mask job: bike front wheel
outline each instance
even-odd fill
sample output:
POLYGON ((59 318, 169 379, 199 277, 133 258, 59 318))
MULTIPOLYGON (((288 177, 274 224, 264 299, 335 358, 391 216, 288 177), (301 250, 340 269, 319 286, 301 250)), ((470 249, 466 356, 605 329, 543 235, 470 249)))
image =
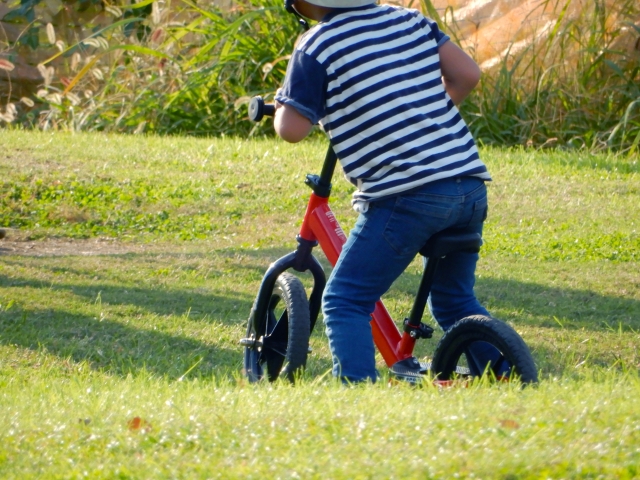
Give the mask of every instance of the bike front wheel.
POLYGON ((524 384, 538 383, 537 369, 529 349, 518 333, 511 327, 505 323, 493 318, 481 315, 477 315, 464 318, 456 323, 442 338, 436 349, 431 367, 431 372, 437 380, 450 380, 459 376, 469 376, 476 377, 487 374, 497 379, 511 379, 516 378, 524 384))
POLYGON ((256 382, 265 378, 271 382, 282 376, 293 382, 295 376, 306 364, 309 346, 310 328, 310 316, 309 305, 304 287, 297 277, 287 272, 278 275, 269 303, 265 318, 249 320, 246 337, 243 341, 244 347, 244 370, 250 382, 256 382))

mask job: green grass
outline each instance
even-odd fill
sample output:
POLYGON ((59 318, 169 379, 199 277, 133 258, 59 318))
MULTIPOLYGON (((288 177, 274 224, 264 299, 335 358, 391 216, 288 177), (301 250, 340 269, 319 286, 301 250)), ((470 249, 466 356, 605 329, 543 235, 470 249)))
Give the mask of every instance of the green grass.
MULTIPOLYGON (((271 139, 202 139, 38 133, 4 130, 0 155, 0 226, 10 229, 0 244, 0 478, 453 478, 639 478, 640 415, 636 406, 640 390, 640 277, 637 205, 640 199, 638 158, 549 151, 483 149, 482 155, 491 170, 490 207, 477 283, 478 296, 496 316, 512 324, 530 346, 542 377, 540 387, 522 390, 513 385, 478 384, 452 389, 389 387, 386 382, 350 389, 333 384, 326 338, 319 327, 313 335, 309 367, 298 385, 248 385, 242 376, 242 353, 238 343, 262 275, 269 263, 292 250, 309 190, 302 184, 305 173, 318 171, 326 143, 316 139, 295 147, 271 139), (131 428, 137 416, 142 427, 131 428)), ((384 299, 394 318, 406 317, 421 271, 417 260, 384 299)), ((337 174, 332 206, 346 231, 356 218, 349 207, 350 185, 337 174)), ((419 347, 420 356, 430 355, 436 342, 426 342, 419 347)))
POLYGON ((601 478, 630 479, 638 477, 640 418, 635 402, 640 389, 637 375, 574 381, 546 381, 537 389, 483 387, 450 390, 373 387, 346 389, 331 385, 307 383, 293 388, 284 385, 252 387, 222 382, 167 382, 144 375, 105 378, 85 371, 66 376, 49 378, 49 386, 24 374, 3 387, 2 477, 9 478, 356 478, 601 478), (145 425, 132 431, 128 423, 138 416, 145 425))

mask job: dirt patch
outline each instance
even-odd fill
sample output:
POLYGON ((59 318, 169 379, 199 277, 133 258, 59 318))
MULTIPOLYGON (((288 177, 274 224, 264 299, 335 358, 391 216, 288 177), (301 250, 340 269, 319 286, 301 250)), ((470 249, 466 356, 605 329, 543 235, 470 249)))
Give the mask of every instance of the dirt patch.
POLYGON ((106 239, 96 239, 80 240, 66 239, 26 240, 13 239, 8 234, 6 238, 0 239, 0 256, 7 255, 34 256, 84 256, 107 255, 117 255, 129 253, 138 253, 149 250, 144 245, 125 243, 116 240, 106 239))

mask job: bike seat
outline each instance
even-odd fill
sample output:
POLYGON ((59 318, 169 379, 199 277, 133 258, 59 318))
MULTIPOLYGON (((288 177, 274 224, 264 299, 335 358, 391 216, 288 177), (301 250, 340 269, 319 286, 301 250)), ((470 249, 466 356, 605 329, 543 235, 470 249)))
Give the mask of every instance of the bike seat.
POLYGON ((480 235, 476 233, 460 233, 449 230, 444 230, 433 235, 420 250, 420 254, 429 258, 440 258, 445 256, 450 253, 459 251, 473 253, 478 253, 483 242, 480 235))

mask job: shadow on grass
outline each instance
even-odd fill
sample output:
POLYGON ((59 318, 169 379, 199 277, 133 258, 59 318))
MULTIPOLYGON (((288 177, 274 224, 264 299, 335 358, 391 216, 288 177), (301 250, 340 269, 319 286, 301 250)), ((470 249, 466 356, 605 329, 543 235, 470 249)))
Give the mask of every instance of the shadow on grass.
POLYGON ((7 271, 17 272, 9 276, 0 274, 0 285, 6 296, 0 303, 0 344, 17 346, 54 355, 61 359, 90 365, 93 369, 123 376, 145 372, 173 379, 179 378, 193 367, 189 374, 189 378, 236 375, 242 370, 242 349, 238 342, 244 331, 253 300, 230 285, 221 290, 172 286, 170 281, 155 287, 147 281, 132 286, 130 278, 126 283, 116 278, 107 280, 110 271, 117 277, 118 264, 113 270, 98 272, 98 276, 89 275, 91 265, 70 266, 58 264, 52 257, 23 259, 13 257, 2 260, 7 271), (44 276, 19 274, 28 263, 30 268, 36 267, 44 276))
MULTIPOLYGON (((542 284, 505 279, 485 278, 477 279, 475 291, 481 303, 497 316, 534 326, 560 329, 565 328, 600 331, 607 330, 640 331, 640 300, 630 297, 606 295, 590 290, 551 287, 542 284)), ((388 295, 394 296, 394 290, 411 297, 415 296, 422 274, 405 272, 395 283, 388 295)), ((262 249, 258 251, 243 251, 244 255, 259 259, 264 258, 265 269, 268 263, 291 251, 284 249, 262 249)), ((327 277, 330 272, 330 266, 322 253, 316 248, 316 256, 324 266, 327 277)))
POLYGON ((51 354, 79 363, 87 363, 91 368, 107 373, 124 376, 142 371, 171 379, 178 379, 192 367, 189 378, 218 376, 232 372, 240 372, 242 365, 240 348, 234 349, 162 331, 141 329, 122 322, 72 313, 62 310, 33 310, 14 308, 4 312, 0 318, 0 343, 17 346, 51 354))
MULTIPOLYGON (((476 283, 476 294, 481 303, 487 307, 495 316, 502 319, 539 327, 581 329, 598 331, 609 330, 640 330, 640 301, 636 299, 604 295, 593 291, 551 287, 539 284, 506 279, 481 278, 476 283)), ((405 273, 393 288, 407 295, 414 295, 420 280, 420 275, 405 273)))
MULTIPOLYGON (((157 283, 147 265, 141 266, 139 262, 141 257, 148 261, 153 260, 153 255, 126 254, 122 256, 110 256, 109 260, 113 261, 117 257, 123 264, 114 264, 106 270, 94 271, 90 268, 94 265, 74 266, 56 264, 57 258, 68 262, 74 257, 43 257, 31 258, 26 262, 19 259, 4 259, 3 263, 10 268, 19 269, 28 265, 33 269, 34 261, 46 280, 14 275, 10 278, 0 275, 0 286, 30 288, 43 291, 43 295, 50 297, 55 296, 56 292, 83 297, 90 303, 101 303, 105 305, 126 307, 126 314, 132 316, 151 313, 163 316, 174 315, 188 315, 191 320, 223 323, 228 325, 237 323, 238 316, 244 319, 248 315, 254 296, 243 295, 235 289, 233 284, 226 285, 222 294, 202 281, 192 288, 171 286, 176 283, 188 283, 181 280, 158 278, 157 283), (127 259, 131 259, 131 268, 137 270, 139 276, 145 276, 135 283, 135 278, 119 278, 119 273, 127 267, 127 259)), ((257 277, 260 267, 234 266, 240 268, 256 271, 253 275, 257 277)))
POLYGON ((539 284, 508 280, 480 279, 476 288, 478 296, 482 301, 497 309, 520 318, 526 323, 540 327, 582 329, 598 331, 611 330, 636 331, 640 330, 640 300, 619 296, 605 295, 589 290, 554 288, 539 284))
MULTIPOLYGON (((478 297, 497 317, 515 324, 532 326, 545 337, 529 339, 534 357, 543 376, 581 375, 585 368, 595 367, 606 370, 611 369, 640 368, 639 358, 633 345, 640 330, 640 300, 631 297, 608 295, 585 289, 557 288, 538 283, 504 279, 480 278, 477 283, 476 290, 478 297), (609 336, 603 344, 599 340, 602 332, 618 333, 622 335, 609 336), (579 346, 574 344, 577 332, 581 339, 579 346)), ((400 293, 413 298, 419 284, 421 275, 406 272, 387 294, 392 298, 400 293)), ((256 259, 267 258, 272 261, 291 250, 282 249, 262 249, 257 252, 242 252, 256 259)), ((316 255, 324 266, 328 276, 330 267, 322 254, 316 251, 316 255)), ((426 349, 435 348, 435 342, 426 349)))
POLYGON ((0 286, 8 296, 4 302, 0 301, 0 344, 17 346, 54 355, 63 360, 88 364, 95 370, 125 376, 143 371, 176 380, 196 364, 189 376, 206 377, 239 374, 242 368, 242 349, 238 343, 244 332, 249 314, 260 279, 271 261, 291 251, 284 248, 264 251, 234 249, 212 253, 219 258, 212 260, 209 252, 175 253, 133 253, 96 255, 89 258, 78 255, 7 256, 2 259, 5 268, 11 275, 0 274, 0 286), (243 270, 238 277, 256 282, 256 291, 245 294, 237 281, 196 281, 193 288, 186 287, 184 279, 159 278, 155 288, 154 269, 170 267, 181 273, 192 271, 199 264, 208 262, 209 276, 220 275, 224 269, 243 270), (140 276, 141 282, 133 284, 131 271, 140 276), (237 260, 239 256, 248 257, 249 262, 237 260), (14 299, 14 304, 7 309, 9 299, 14 299), (24 274, 35 269, 38 274, 24 274))
MULTIPOLYGON (((90 284, 74 283, 73 278, 87 279, 91 269, 84 265, 75 267, 63 265, 48 257, 36 263, 37 267, 59 274, 54 283, 30 277, 0 275, 0 288, 33 288, 41 298, 53 299, 40 308, 24 306, 0 310, 0 343, 51 353, 62 359, 88 363, 94 369, 119 375, 135 374, 142 371, 173 379, 179 378, 193 366, 190 375, 204 378, 240 372, 242 365, 242 350, 236 343, 242 334, 253 300, 253 294, 243 294, 237 284, 225 284, 224 290, 208 291, 202 286, 194 288, 172 287, 170 281, 158 286, 132 285, 117 277, 118 269, 127 268, 128 254, 120 257, 122 264, 103 271, 90 284), (202 322, 197 333, 182 334, 195 322, 202 322), (75 300, 74 308, 64 305, 64 299, 80 296, 83 300, 75 300), (102 309, 107 317, 96 316, 102 309), (103 308, 94 307, 100 301, 103 308)), ((498 317, 518 323, 555 330, 570 328, 600 331, 618 328, 640 330, 640 300, 603 295, 591 291, 555 288, 533 283, 482 278, 477 285, 478 296, 498 317)), ((236 249, 219 250, 214 253, 224 259, 212 263, 211 268, 243 269, 257 283, 270 262, 289 252, 292 247, 256 250, 236 249), (245 258, 241 262, 233 260, 238 254, 245 258)), ((206 252, 187 254, 162 254, 170 265, 179 265, 186 259, 196 264, 207 259, 206 252)), ((419 275, 406 273, 393 289, 412 296, 419 282, 419 275)), ((318 251, 317 256, 329 271, 324 255, 318 251)), ((148 267, 135 264, 144 276, 148 267)), ((536 357, 546 358, 548 352, 538 351, 536 357)), ((154 254, 148 254, 146 261, 153 263, 154 254)), ((7 262, 22 263, 12 256, 7 262)))

